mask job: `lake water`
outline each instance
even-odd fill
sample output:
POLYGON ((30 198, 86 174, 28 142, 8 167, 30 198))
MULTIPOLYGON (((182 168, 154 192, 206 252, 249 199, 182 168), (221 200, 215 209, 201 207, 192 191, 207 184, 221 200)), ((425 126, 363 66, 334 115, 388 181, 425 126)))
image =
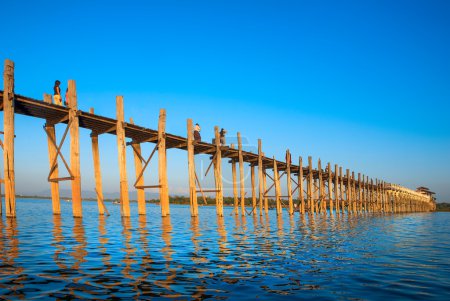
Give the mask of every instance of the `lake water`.
POLYGON ((138 217, 136 204, 132 204, 132 218, 121 219, 119 206, 107 203, 112 216, 98 217, 96 202, 83 202, 83 219, 73 219, 71 215, 71 203, 62 202, 62 216, 52 216, 50 200, 21 200, 17 201, 17 219, 12 221, 3 216, 0 223, 0 299, 132 299, 136 300, 155 299, 187 300, 191 299, 268 300, 291 300, 296 299, 337 300, 450 300, 450 213, 427 213, 388 215, 328 216, 298 217, 290 218, 286 212, 279 219, 272 210, 268 216, 243 218, 232 215, 232 208, 225 208, 225 218, 216 218, 215 207, 201 207, 198 219, 191 219, 188 206, 172 205, 170 218, 160 218, 160 207, 147 204, 147 217, 138 217))

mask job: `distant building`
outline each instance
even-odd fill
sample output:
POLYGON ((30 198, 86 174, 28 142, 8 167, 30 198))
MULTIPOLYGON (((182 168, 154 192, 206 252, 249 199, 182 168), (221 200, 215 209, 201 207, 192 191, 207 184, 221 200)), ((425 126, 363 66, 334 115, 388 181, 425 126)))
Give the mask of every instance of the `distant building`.
POLYGON ((430 191, 429 188, 425 187, 419 187, 415 190, 420 193, 428 196, 434 201, 435 201, 435 196, 434 198, 435 192, 430 191))

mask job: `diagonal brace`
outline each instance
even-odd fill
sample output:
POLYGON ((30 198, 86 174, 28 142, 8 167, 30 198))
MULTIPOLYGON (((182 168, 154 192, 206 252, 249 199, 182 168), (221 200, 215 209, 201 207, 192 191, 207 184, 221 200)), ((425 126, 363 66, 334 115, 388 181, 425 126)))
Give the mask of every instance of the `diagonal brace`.
POLYGON ((56 142, 51 135, 50 135, 45 126, 44 125, 44 130, 55 148, 56 148, 57 153, 52 162, 50 170, 48 177, 48 181, 50 182, 56 180, 58 179, 52 179, 51 176, 53 172, 57 167, 57 161, 58 155, 60 156, 66 168, 70 175, 70 179, 73 180, 74 176, 62 153, 61 154, 61 149, 67 135, 68 131, 70 127, 71 121, 69 121, 67 125, 63 136, 58 146, 56 142))

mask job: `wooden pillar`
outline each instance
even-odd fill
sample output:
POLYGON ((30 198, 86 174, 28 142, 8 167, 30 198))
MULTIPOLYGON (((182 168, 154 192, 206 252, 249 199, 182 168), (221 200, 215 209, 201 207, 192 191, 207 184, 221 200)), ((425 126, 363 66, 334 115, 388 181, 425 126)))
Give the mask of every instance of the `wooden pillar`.
POLYGON ((15 134, 14 123, 14 63, 6 58, 4 68, 4 90, 3 95, 4 127, 4 147, 3 151, 4 159, 4 175, 5 197, 6 217, 16 217, 15 180, 14 157, 14 138, 15 134))
POLYGON ((329 163, 327 164, 328 174, 328 186, 329 204, 329 211, 331 216, 333 214, 333 210, 334 204, 333 206, 333 201, 332 178, 331 164, 329 163))
POLYGON ((240 133, 238 131, 237 135, 238 139, 238 149, 239 161, 240 181, 240 193, 241 211, 241 215, 245 217, 246 212, 245 207, 245 192, 244 171, 244 165, 242 149, 242 142, 240 133))
MULTIPOLYGON (((140 177, 138 181, 136 186, 141 187, 145 185, 144 182, 144 175, 140 173, 142 173, 142 169, 143 169, 141 157, 142 157, 141 146, 139 143, 133 143, 132 146, 134 150, 133 152, 134 158, 134 162, 136 178, 140 177)), ((145 215, 146 213, 146 209, 145 192, 144 188, 136 188, 137 196, 138 210, 138 214, 141 215, 145 215)), ((130 123, 134 125, 134 122, 132 118, 130 118, 130 123)))
POLYGON ((322 177, 322 170, 321 161, 319 158, 318 163, 318 182, 319 188, 317 201, 318 205, 320 201, 320 205, 319 212, 324 213, 322 212, 326 211, 326 206, 324 207, 325 198, 324 197, 324 185, 322 177))
POLYGON ((159 178, 159 182, 160 188, 159 188, 161 208, 161 213, 163 217, 170 215, 169 198, 168 182, 167 175, 167 169, 166 146, 166 113, 165 109, 160 109, 159 119, 158 126, 158 139, 159 143, 158 150, 158 162, 159 178))
POLYGON ((279 215, 282 214, 282 210, 280 198, 281 196, 281 192, 279 179, 277 167, 277 163, 275 159, 275 157, 273 157, 273 162, 275 189, 276 208, 276 212, 278 216, 279 215))
POLYGON ((370 210, 371 212, 375 212, 375 203, 374 196, 375 198, 374 191, 374 186, 373 179, 370 179, 370 210))
POLYGON ((339 193, 339 180, 338 165, 336 164, 335 163, 334 181, 334 194, 336 205, 336 213, 339 213, 340 208, 339 193))
POLYGON ((81 186, 80 163, 79 131, 79 120, 78 116, 77 103, 76 84, 74 80, 68 80, 68 96, 70 131, 70 159, 71 163, 70 167, 73 175, 72 186, 72 199, 73 217, 82 217, 82 209, 81 186))
POLYGON ((301 203, 301 207, 300 211, 303 216, 305 213, 305 204, 304 197, 303 178, 303 173, 302 158, 300 155, 299 160, 299 164, 298 183, 299 188, 298 186, 299 194, 298 192, 300 203, 301 203))
MULTIPOLYGON (((234 206, 234 211, 235 215, 238 215, 239 213, 238 204, 239 200, 238 202, 237 182, 236 165, 236 161, 234 158, 231 160, 232 166, 232 176, 233 188, 234 206)), ((234 148, 234 144, 231 144, 230 147, 233 148, 234 148)))
MULTIPOLYGON (((95 187, 99 214, 102 215, 106 212, 105 211, 103 200, 104 200, 102 188, 102 181, 100 163, 99 147, 98 138, 98 134, 95 132, 91 132, 91 142, 93 158, 94 170, 95 187)), ((94 115, 94 109, 90 107, 90 113, 94 115)), ((51 102, 51 95, 50 100, 51 102)))
POLYGON ((293 215, 294 214, 293 201, 292 195, 291 178, 291 170, 290 172, 291 166, 291 155, 288 148, 288 150, 286 152, 286 165, 287 187, 288 198, 289 210, 289 215, 293 215))
POLYGON ((365 175, 362 175, 361 190, 361 211, 366 211, 366 201, 365 184, 365 175))
POLYGON ((194 153, 193 124, 192 119, 187 119, 187 142, 188 164, 189 185, 190 205, 191 216, 194 217, 198 216, 198 210, 197 191, 195 179, 195 166, 194 153))
POLYGON ((215 126, 215 137, 216 153, 214 162, 215 189, 216 187, 216 212, 218 216, 222 217, 223 215, 223 194, 222 173, 221 164, 222 159, 221 154, 221 146, 219 130, 218 126, 215 126))
POLYGON ((312 163, 312 158, 310 155, 308 158, 308 166, 307 191, 308 208, 311 213, 314 213, 314 209, 313 190, 313 182, 312 163))
POLYGON ((255 166, 253 165, 251 165, 251 176, 252 200, 252 209, 253 215, 256 215, 257 212, 256 207, 257 206, 256 199, 256 195, 255 178, 255 166))
POLYGON ((263 211, 263 197, 264 193, 263 180, 263 175, 262 156, 262 143, 261 139, 258 139, 258 174, 259 194, 259 204, 260 214, 262 217, 263 211))
MULTIPOLYGON (((55 144, 52 142, 57 140, 56 139, 55 126, 50 124, 46 123, 45 127, 48 137, 47 136, 48 147, 49 163, 51 169, 54 160, 57 155, 57 150, 55 144)), ((52 203, 53 214, 60 214, 61 212, 60 206, 59 181, 51 181, 50 184, 52 203)), ((50 173, 50 178, 58 178, 58 165, 56 165, 51 174, 50 173)), ((48 94, 44 94, 44 102, 51 104, 52 102, 52 96, 48 94)))
POLYGON ((349 169, 346 169, 346 177, 347 181, 346 190, 346 199, 347 209, 347 213, 350 213, 351 211, 351 188, 350 173, 349 169))
MULTIPOLYGON (((264 199, 264 206, 265 214, 268 214, 269 210, 268 198, 267 194, 265 194, 264 199)), ((264 172, 263 181, 263 187, 264 193, 267 189, 267 175, 265 170, 264 168, 263 174, 264 172)))
POLYGON ((340 185, 339 184, 340 195, 341 211, 343 214, 345 209, 344 194, 344 190, 343 175, 343 171, 342 167, 339 167, 339 173, 340 185))
POLYGON ((352 175, 351 179, 352 179, 351 183, 351 187, 352 203, 353 214, 357 212, 357 202, 356 185, 356 180, 354 171, 352 171, 352 175))
POLYGON ((126 169, 126 145, 125 140, 124 117, 124 113, 123 96, 116 96, 116 118, 117 120, 116 131, 118 150, 119 173, 120 177, 120 191, 121 213, 122 217, 129 217, 130 215, 129 199, 128 188, 128 183, 126 169))

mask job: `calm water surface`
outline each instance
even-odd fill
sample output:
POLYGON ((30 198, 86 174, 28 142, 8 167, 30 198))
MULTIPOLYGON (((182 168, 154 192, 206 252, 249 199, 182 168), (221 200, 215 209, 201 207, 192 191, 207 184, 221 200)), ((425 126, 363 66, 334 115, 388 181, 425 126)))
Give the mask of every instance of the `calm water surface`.
MULTIPOLYGON (((121 219, 119 205, 106 204, 112 215, 108 217, 98 217, 96 202, 83 202, 84 219, 72 219, 71 204, 63 202, 61 216, 53 216, 49 200, 17 200, 18 219, 11 221, 3 216, 0 222, 0 299, 140 299, 224 299, 235 300, 256 299, 373 300, 450 300, 450 213, 427 213, 400 215, 318 216, 301 218, 297 215, 291 219, 284 211, 283 218, 277 218, 274 212, 262 217, 236 217, 231 214, 231 208, 225 208, 225 218, 217 218, 214 207, 200 207, 200 218, 191 219, 188 206, 171 205, 171 218, 161 218, 159 206, 147 205, 147 216, 121 219)), ((137 215, 136 204, 132 204, 132 214, 137 215)))

